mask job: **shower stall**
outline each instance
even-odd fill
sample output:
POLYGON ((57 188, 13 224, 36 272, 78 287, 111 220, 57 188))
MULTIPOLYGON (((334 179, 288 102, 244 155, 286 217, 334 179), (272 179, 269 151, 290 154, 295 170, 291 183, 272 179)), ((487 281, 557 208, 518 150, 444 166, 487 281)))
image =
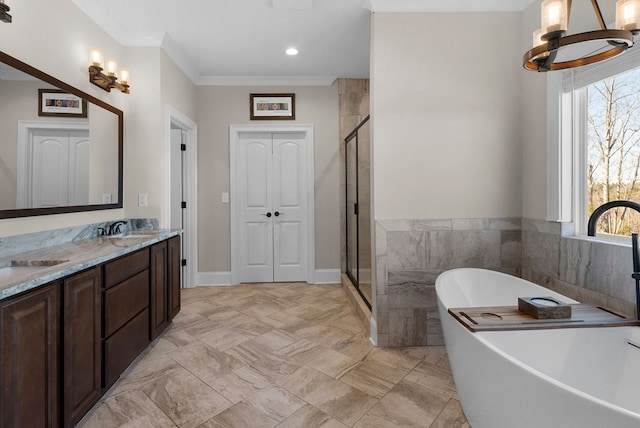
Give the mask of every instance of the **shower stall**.
POLYGON ((371 248, 371 212, 370 169, 370 128, 369 115, 345 138, 345 196, 346 200, 345 209, 345 217, 346 274, 357 291, 371 310, 372 294, 371 248))

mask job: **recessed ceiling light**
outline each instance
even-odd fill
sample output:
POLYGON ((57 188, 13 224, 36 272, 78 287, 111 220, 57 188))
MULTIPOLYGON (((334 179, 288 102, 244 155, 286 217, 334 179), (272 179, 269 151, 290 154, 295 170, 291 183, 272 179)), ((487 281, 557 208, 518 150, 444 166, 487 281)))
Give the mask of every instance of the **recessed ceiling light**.
POLYGON ((285 49, 285 52, 287 55, 294 56, 298 54, 299 52, 296 48, 292 47, 285 49))

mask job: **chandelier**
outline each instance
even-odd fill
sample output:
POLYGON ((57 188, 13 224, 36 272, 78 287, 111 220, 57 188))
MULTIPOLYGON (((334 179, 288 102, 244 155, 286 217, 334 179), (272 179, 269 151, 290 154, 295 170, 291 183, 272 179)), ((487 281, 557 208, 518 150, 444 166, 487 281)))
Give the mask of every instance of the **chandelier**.
POLYGON ((571 8, 571 0, 544 0, 541 4, 541 28, 533 32, 533 48, 526 52, 523 57, 523 67, 528 70, 543 72, 577 67, 594 63, 617 56, 634 44, 633 36, 640 31, 640 0, 619 0, 616 4, 616 14, 615 29, 608 29, 602 16, 597 0, 591 0, 594 12, 602 29, 574 34, 566 35, 571 8), (578 58, 557 60, 558 54, 562 48, 572 45, 591 42, 599 42, 603 45, 587 54, 578 58))

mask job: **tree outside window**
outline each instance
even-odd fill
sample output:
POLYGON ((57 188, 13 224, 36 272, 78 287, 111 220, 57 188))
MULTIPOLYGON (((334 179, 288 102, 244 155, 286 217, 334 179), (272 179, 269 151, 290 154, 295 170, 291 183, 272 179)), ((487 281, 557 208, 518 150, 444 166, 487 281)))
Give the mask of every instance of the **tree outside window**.
MULTIPOLYGON (((587 187, 588 212, 589 216, 599 205, 610 201, 623 199, 640 202, 640 69, 636 69, 588 86, 588 116, 587 187)), ((617 208, 605 212, 598 223, 597 232, 616 235, 628 235, 632 232, 640 232, 640 216, 635 211, 624 208, 617 208)))

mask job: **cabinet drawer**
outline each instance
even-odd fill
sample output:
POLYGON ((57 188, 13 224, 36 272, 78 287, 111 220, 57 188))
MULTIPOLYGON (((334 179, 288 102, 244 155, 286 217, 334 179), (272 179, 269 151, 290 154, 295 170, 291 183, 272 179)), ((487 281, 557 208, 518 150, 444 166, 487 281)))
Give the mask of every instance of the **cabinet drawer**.
POLYGON ((104 387, 107 388, 112 385, 126 368, 150 342, 148 333, 149 325, 149 314, 148 309, 145 309, 117 332, 108 339, 104 341, 104 387))
POLYGON ((125 324, 149 304, 149 270, 144 270, 116 286, 109 289, 104 292, 104 338, 108 337, 125 324))
POLYGON ((132 254, 124 256, 114 261, 105 264, 105 276, 104 287, 109 288, 129 278, 135 274, 149 267, 149 249, 143 249, 132 254))

